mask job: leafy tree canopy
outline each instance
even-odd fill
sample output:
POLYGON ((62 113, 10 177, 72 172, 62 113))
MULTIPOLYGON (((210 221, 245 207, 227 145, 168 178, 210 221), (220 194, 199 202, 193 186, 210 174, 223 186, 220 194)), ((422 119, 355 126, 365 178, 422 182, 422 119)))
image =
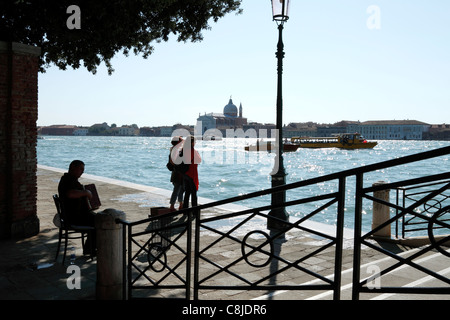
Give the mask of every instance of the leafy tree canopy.
POLYGON ((210 29, 209 21, 216 22, 226 14, 232 12, 241 13, 240 5, 242 0, 2 0, 0 4, 0 40, 17 42, 41 47, 42 53, 40 62, 41 72, 52 63, 64 70, 69 66, 77 69, 83 64, 89 71, 95 74, 99 64, 104 61, 110 75, 114 70, 110 62, 117 52, 121 52, 126 55, 130 53, 139 54, 146 58, 153 52, 155 43, 168 40, 171 34, 175 35, 178 41, 202 41, 202 30, 210 29), (67 10, 72 5, 76 5, 75 10, 67 10))

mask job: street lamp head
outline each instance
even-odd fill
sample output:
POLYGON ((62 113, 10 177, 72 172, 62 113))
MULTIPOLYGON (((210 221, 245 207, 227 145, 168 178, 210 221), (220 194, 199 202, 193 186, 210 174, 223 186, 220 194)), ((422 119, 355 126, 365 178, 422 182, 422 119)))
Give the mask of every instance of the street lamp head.
POLYGON ((271 0, 272 3, 273 19, 274 20, 278 23, 278 22, 283 23, 289 19, 289 12, 290 0, 271 0))

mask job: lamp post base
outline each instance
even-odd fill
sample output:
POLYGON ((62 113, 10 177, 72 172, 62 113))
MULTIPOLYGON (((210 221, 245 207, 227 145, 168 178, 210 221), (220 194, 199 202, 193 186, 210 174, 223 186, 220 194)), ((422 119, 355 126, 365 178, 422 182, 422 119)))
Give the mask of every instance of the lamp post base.
POLYGON ((282 219, 286 221, 284 222, 269 218, 267 222, 267 229, 271 230, 272 231, 284 231, 288 229, 289 227, 289 217, 283 207, 282 210, 274 212, 273 209, 268 215, 273 216, 279 219, 282 219))
MULTIPOLYGON (((282 231, 288 229, 288 224, 282 222, 284 221, 289 222, 289 216, 285 209, 283 205, 286 200, 286 191, 277 192, 272 194, 272 205, 278 207, 272 209, 269 213, 269 217, 267 223, 267 228, 270 230, 282 231), (271 217, 277 218, 273 220, 271 217)), ((272 176, 272 188, 280 186, 285 185, 285 180, 286 174, 281 170, 272 176)))

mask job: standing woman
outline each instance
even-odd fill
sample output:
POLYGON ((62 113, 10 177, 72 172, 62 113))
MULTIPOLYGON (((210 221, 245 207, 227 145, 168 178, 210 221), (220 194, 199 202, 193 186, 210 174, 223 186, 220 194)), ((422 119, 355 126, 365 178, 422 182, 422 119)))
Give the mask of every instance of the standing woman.
POLYGON ((178 198, 179 206, 178 210, 181 210, 183 207, 183 197, 184 191, 183 182, 184 184, 183 177, 183 173, 179 172, 176 168, 172 159, 172 153, 174 149, 178 150, 177 147, 183 140, 181 136, 179 137, 173 137, 171 142, 172 146, 170 149, 169 161, 172 165, 172 171, 170 180, 173 185, 173 189, 170 200, 170 210, 175 212, 175 203, 178 198))
POLYGON ((191 206, 194 207, 198 205, 197 198, 197 193, 199 185, 198 174, 198 166, 201 162, 201 157, 197 150, 194 149, 195 141, 194 135, 189 137, 185 142, 183 148, 184 158, 183 160, 185 164, 189 164, 189 168, 187 170, 184 175, 184 187, 185 193, 183 203, 183 208, 189 208, 189 198, 191 198, 191 206))

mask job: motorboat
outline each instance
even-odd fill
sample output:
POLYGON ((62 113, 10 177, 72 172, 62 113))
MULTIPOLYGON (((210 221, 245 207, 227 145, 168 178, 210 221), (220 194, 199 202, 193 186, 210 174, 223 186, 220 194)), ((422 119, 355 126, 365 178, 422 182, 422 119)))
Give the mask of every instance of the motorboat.
POLYGON ((367 141, 361 134, 357 133, 345 133, 330 137, 292 137, 290 141, 294 144, 298 144, 300 148, 330 148, 353 149, 368 149, 373 148, 377 145, 377 141, 367 141))

